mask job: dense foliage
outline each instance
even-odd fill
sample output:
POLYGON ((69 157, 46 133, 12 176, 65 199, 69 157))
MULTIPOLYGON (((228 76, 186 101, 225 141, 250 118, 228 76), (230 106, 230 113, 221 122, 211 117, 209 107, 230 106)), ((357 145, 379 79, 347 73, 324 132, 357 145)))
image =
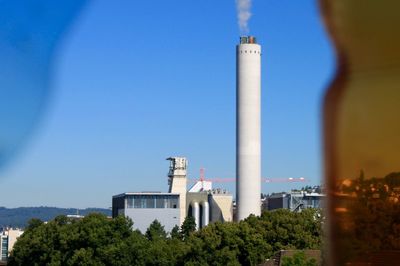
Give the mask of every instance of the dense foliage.
POLYGON ((132 222, 128 219, 120 216, 111 220, 100 214, 91 214, 80 220, 71 220, 62 215, 45 224, 38 220, 32 220, 24 233, 16 243, 9 259, 9 266, 18 265, 256 265, 263 262, 277 251, 283 249, 320 249, 321 224, 319 211, 309 209, 299 213, 292 213, 287 210, 279 210, 271 212, 264 212, 261 217, 251 216, 245 220, 238 223, 213 223, 198 231, 194 231, 194 224, 192 218, 188 218, 181 228, 174 228, 170 234, 166 233, 163 226, 157 221, 153 222, 144 234, 137 231, 132 230, 132 222))
POLYGON ((316 266, 318 265, 316 260, 313 258, 307 258, 304 252, 297 252, 291 257, 283 257, 282 262, 282 266, 316 266))
POLYGON ((84 209, 68 208, 46 207, 28 207, 10 208, 0 207, 0 227, 14 227, 23 228, 27 226, 29 220, 33 218, 41 219, 43 221, 47 221, 51 220, 60 215, 71 215, 79 213, 81 215, 86 215, 94 212, 101 213, 106 215, 111 216, 111 210, 107 209, 97 208, 90 208, 84 209))

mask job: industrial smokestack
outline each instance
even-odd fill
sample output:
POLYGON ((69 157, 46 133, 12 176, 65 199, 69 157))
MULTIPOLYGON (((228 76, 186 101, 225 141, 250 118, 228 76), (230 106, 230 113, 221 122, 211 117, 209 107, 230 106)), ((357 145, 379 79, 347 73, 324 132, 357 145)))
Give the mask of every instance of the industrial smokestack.
POLYGON ((252 214, 259 216, 261 212, 260 196, 261 192, 261 96, 261 47, 252 35, 247 37, 240 37, 240 42, 237 46, 236 52, 237 64, 237 70, 236 74, 237 80, 237 96, 236 139, 237 143, 236 152, 236 189, 237 211, 237 221, 241 220, 252 214))

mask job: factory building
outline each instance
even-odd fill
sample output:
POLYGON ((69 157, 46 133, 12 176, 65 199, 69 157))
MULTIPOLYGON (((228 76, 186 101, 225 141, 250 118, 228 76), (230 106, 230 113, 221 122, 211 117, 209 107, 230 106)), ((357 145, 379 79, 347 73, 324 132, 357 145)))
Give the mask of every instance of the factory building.
POLYGON ((149 192, 131 193, 127 192, 113 197, 113 203, 112 210, 113 216, 122 215, 129 217, 134 221, 134 228, 144 232, 152 222, 156 219, 165 227, 165 230, 170 231, 175 225, 180 224, 180 194, 153 192, 149 192))
POLYGON ((134 223, 134 229, 138 229, 142 232, 145 232, 150 224, 156 219, 163 225, 166 231, 171 231, 175 225, 180 226, 188 215, 194 218, 198 229, 207 225, 211 222, 220 221, 232 221, 232 195, 225 190, 217 189, 212 189, 212 182, 203 180, 199 180, 187 191, 187 162, 186 158, 180 157, 171 157, 166 159, 170 161, 168 179, 169 189, 167 193, 157 192, 128 192, 113 196, 112 205, 112 216, 124 215, 132 219, 134 223))
POLYGON ((236 92, 237 96, 236 103, 236 180, 237 215, 235 219, 240 220, 246 219, 251 213, 258 216, 261 214, 260 200, 261 186, 261 46, 256 42, 256 38, 252 36, 240 37, 240 42, 236 48, 236 58, 237 62, 236 75, 236 92))
POLYGON ((288 209, 294 212, 299 212, 304 209, 309 208, 323 208, 323 202, 325 198, 325 194, 319 192, 313 191, 293 190, 287 193, 286 192, 276 193, 269 195, 264 199, 264 203, 263 205, 266 210, 284 209, 288 209))

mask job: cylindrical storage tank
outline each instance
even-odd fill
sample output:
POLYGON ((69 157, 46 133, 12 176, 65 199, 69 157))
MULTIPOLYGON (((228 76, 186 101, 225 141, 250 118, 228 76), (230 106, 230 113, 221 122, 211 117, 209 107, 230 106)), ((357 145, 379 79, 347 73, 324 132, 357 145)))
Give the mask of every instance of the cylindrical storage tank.
POLYGON ((199 228, 200 222, 200 212, 199 203, 197 202, 193 202, 192 205, 192 218, 193 216, 196 224, 196 230, 200 229, 199 228))
POLYGON ((251 37, 242 37, 236 49, 237 67, 236 78, 237 76, 237 86, 236 90, 237 94, 236 135, 236 190, 237 212, 237 220, 241 220, 247 217, 251 214, 260 215, 261 211, 260 195, 261 193, 261 46, 255 42, 255 38, 251 37))
POLYGON ((209 203, 206 201, 204 201, 202 202, 203 210, 202 223, 203 227, 207 226, 209 223, 209 203))

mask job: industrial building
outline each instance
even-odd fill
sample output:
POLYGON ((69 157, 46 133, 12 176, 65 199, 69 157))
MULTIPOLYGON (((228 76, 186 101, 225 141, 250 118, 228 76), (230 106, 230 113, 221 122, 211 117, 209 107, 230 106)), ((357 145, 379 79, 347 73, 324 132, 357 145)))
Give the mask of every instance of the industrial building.
POLYGON ((299 212, 304 209, 309 208, 323 208, 323 202, 325 198, 325 194, 320 193, 319 191, 313 190, 292 190, 291 192, 287 192, 275 193, 266 196, 263 200, 263 209, 267 210, 284 209, 288 209, 294 212, 299 212))
POLYGON ((167 193, 159 192, 128 192, 113 196, 112 203, 112 216, 124 215, 132 219, 134 229, 138 229, 142 232, 145 232, 150 224, 157 219, 164 227, 166 231, 171 231, 174 226, 180 226, 188 215, 194 217, 198 229, 203 227, 211 222, 218 221, 232 221, 232 195, 225 190, 212 188, 212 182, 203 180, 199 180, 187 191, 187 160, 183 157, 171 157, 167 159, 170 163, 168 178, 169 189, 167 193))

